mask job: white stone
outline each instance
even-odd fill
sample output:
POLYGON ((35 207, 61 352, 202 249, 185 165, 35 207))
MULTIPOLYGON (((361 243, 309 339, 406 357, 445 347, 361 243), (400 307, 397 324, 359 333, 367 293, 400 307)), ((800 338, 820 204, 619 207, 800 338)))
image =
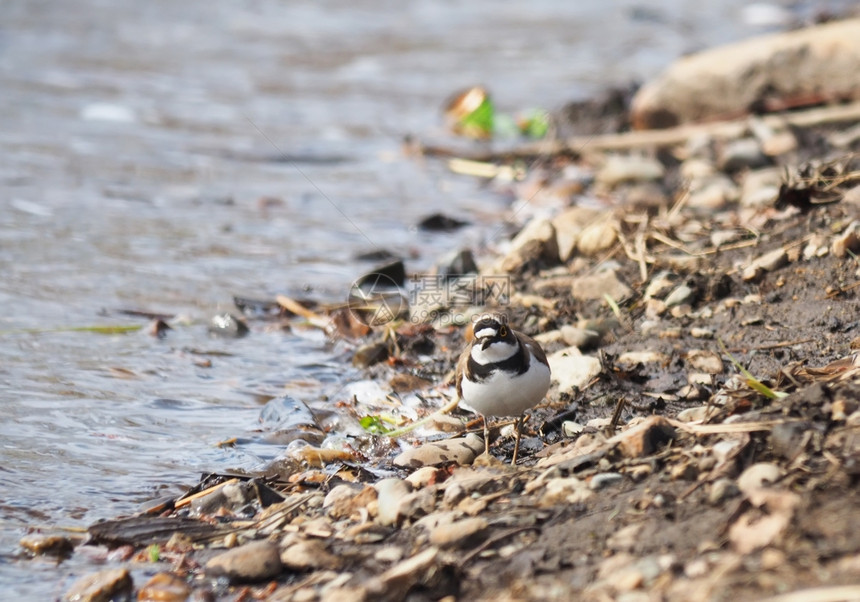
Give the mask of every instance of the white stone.
POLYGON ((595 377, 599 374, 602 368, 598 358, 583 355, 577 347, 573 346, 558 351, 549 356, 548 360, 552 373, 552 381, 558 383, 560 391, 566 392, 575 388, 581 389, 595 377))

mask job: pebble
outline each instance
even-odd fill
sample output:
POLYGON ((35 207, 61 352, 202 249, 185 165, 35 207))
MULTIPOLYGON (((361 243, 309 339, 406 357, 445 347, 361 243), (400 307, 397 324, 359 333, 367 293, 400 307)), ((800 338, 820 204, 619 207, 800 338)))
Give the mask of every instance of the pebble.
POLYGON ((462 249, 453 251, 443 257, 438 261, 436 271, 438 275, 448 278, 469 274, 478 273, 478 268, 473 254, 470 249, 462 249))
POLYGON ((338 570, 342 564, 341 558, 330 553, 324 541, 319 539, 308 539, 285 545, 280 552, 280 560, 283 566, 289 569, 300 571, 317 570, 338 570))
POLYGON ((675 430, 666 418, 657 415, 647 417, 637 425, 622 432, 609 439, 607 443, 617 445, 623 456, 630 458, 644 457, 654 453, 664 444, 675 438, 675 430))
MULTIPOLYGON (((642 335, 647 336, 653 334, 657 334, 664 324, 658 319, 645 319, 639 325, 639 330, 642 335)), ((650 307, 652 303, 656 303, 658 307, 652 308, 652 311, 657 312, 658 316, 665 307, 661 301, 652 299, 647 302, 650 307)), ((649 310, 646 307, 646 314, 649 310)))
POLYGON ((594 345, 599 342, 601 335, 596 331, 569 325, 565 325, 559 332, 560 333, 562 342, 569 346, 573 346, 582 349, 594 345))
POLYGON ((691 481, 696 479, 699 473, 698 467, 694 463, 687 461, 682 461, 684 462, 674 464, 670 471, 670 476, 672 480, 682 480, 691 481))
POLYGON ((713 482, 708 493, 708 502, 713 505, 718 505, 731 498, 736 496, 741 492, 732 479, 726 478, 720 478, 713 482))
POLYGON ((556 478, 548 479, 544 485, 544 490, 540 500, 541 507, 549 507, 561 504, 572 504, 584 502, 593 497, 594 493, 586 482, 575 477, 568 477, 564 478, 556 478))
POLYGON ((429 538, 431 544, 441 547, 449 547, 461 544, 471 539, 475 539, 486 531, 488 527, 488 523, 486 519, 478 517, 471 517, 446 524, 442 524, 431 530, 429 538))
POLYGON ((470 223, 441 213, 435 213, 421 219, 417 225, 417 229, 434 232, 451 232, 460 229, 470 223))
POLYGON ((760 280, 764 273, 774 271, 788 263, 788 254, 784 248, 778 248, 759 257, 753 261, 751 265, 744 269, 742 273, 742 279, 747 282, 754 282, 760 280))
POLYGON ((684 304, 688 304, 692 303, 694 295, 694 290, 686 284, 681 284, 671 291, 664 299, 664 303, 667 308, 684 304))
POLYGON ((533 338, 543 346, 551 345, 556 343, 560 343, 564 342, 562 331, 558 329, 537 334, 533 338))
POLYGON ((652 474, 654 470, 650 464, 642 464, 633 467, 629 469, 626 473, 634 482, 638 482, 643 480, 652 474))
POLYGON ((628 351, 620 354, 616 360, 616 364, 620 366, 633 368, 638 364, 667 364, 670 360, 669 356, 660 352, 648 350, 641 351, 628 351))
POLYGON ((623 480, 623 475, 616 472, 607 472, 605 473, 599 473, 594 475, 590 480, 588 485, 591 490, 596 491, 618 483, 623 480))
POLYGON ((216 512, 222 508, 232 512, 240 509, 258 498, 254 484, 250 481, 234 481, 225 483, 222 487, 200 498, 194 499, 191 503, 191 516, 197 516, 208 515, 216 512))
POLYGON ((123 568, 103 570, 83 577, 77 580, 65 594, 65 600, 72 602, 107 602, 114 599, 120 599, 130 597, 133 586, 132 579, 127 569, 123 568))
POLYGON ((705 558, 697 558, 692 560, 685 565, 683 571, 685 576, 692 580, 706 576, 709 572, 710 568, 708 560, 705 558))
POLYGON ((849 252, 857 254, 860 250, 860 222, 854 221, 839 235, 833 239, 831 250, 834 256, 841 258, 846 256, 849 252))
POLYGON ((585 207, 573 207, 564 211, 554 218, 553 223, 555 230, 559 257, 562 262, 567 262, 574 254, 580 235, 585 228, 595 220, 600 218, 603 212, 585 207))
POLYGON ((632 295, 632 289, 622 281, 614 269, 604 269, 596 273, 577 277, 573 282, 571 290, 574 298, 578 300, 604 299, 606 294, 618 303, 632 295))
MULTIPOLYGON (((399 599, 406 599, 407 592, 423 580, 425 576, 436 565, 439 554, 439 548, 431 547, 400 562, 387 570, 377 577, 370 578, 365 585, 370 594, 369 598, 386 599, 394 600, 399 599)), ((356 599, 353 595, 343 600, 356 599)))
POLYGON ((770 165, 770 160, 763 152, 759 141, 751 137, 732 140, 727 143, 723 149, 719 162, 721 170, 727 172, 735 172, 745 169, 756 169, 770 165))
POLYGON ((245 336, 249 333, 249 329, 246 323, 239 318, 228 313, 213 315, 208 330, 211 335, 223 338, 240 338, 245 336))
POLYGON ((187 582, 169 573, 162 572, 155 575, 140 588, 137 598, 138 602, 185 602, 191 594, 191 588, 187 582))
POLYGON ((708 350, 689 350, 686 357, 688 363, 696 370, 709 374, 721 374, 724 369, 724 364, 719 354, 708 350))
POLYGON ((733 439, 724 439, 717 442, 712 446, 712 453, 717 460, 719 464, 721 464, 732 458, 739 448, 743 446, 743 441, 739 438, 735 438, 733 439))
POLYGON ((416 468, 426 466, 434 466, 451 462, 461 465, 471 464, 478 455, 484 451, 484 443, 482 437, 470 432, 467 436, 426 443, 416 448, 407 449, 394 458, 393 465, 403 468, 416 468))
MULTIPOLYGON (((329 513, 333 513, 338 509, 348 504, 351 505, 352 499, 360 492, 359 488, 353 485, 345 484, 340 484, 332 488, 325 497, 322 504, 323 508, 329 509, 329 513)), ((342 515, 338 512, 332 516, 336 518, 343 516, 348 516, 348 514, 342 515)))
POLYGON ((286 395, 270 400, 262 409, 259 416, 259 421, 263 429, 267 432, 265 439, 267 443, 286 445, 294 440, 299 439, 318 445, 324 440, 325 434, 311 411, 305 403, 296 397, 286 395))
POLYGON ((426 488, 405 496, 401 499, 397 509, 397 516, 396 521, 400 522, 404 520, 413 520, 419 517, 429 515, 435 510, 436 500, 436 491, 426 488))
POLYGON ((702 339, 710 339, 714 338, 715 332, 713 329, 709 328, 695 327, 690 328, 690 334, 693 338, 702 339))
POLYGON ((206 571, 214 575, 225 575, 232 581, 247 582, 260 581, 274 577, 282 571, 279 549, 276 545, 268 541, 255 541, 213 556, 206 564, 206 571))
POLYGON ((429 419, 427 425, 427 429, 433 429, 441 432, 452 433, 461 433, 463 429, 463 424, 461 420, 453 416, 445 414, 437 414, 433 413, 429 419))
POLYGON ((429 533, 431 531, 441 526, 450 524, 461 518, 462 516, 459 512, 450 510, 439 510, 441 511, 430 514, 415 521, 413 526, 423 529, 429 533))
POLYGON ((685 273, 690 273, 698 271, 702 260, 697 256, 688 254, 680 253, 673 254, 669 253, 662 257, 662 260, 668 268, 685 273))
POLYGON ((440 470, 432 466, 425 466, 415 471, 406 477, 405 480, 411 484, 414 489, 420 489, 429 485, 433 484, 439 480, 444 479, 444 476, 440 475, 440 470))
POLYGON ((631 207, 635 207, 646 211, 650 214, 655 214, 662 208, 670 203, 665 190, 660 182, 645 182, 632 184, 624 189, 625 202, 631 207))
POLYGON ((707 416, 708 406, 704 405, 685 409, 679 412, 676 419, 683 422, 701 422, 707 416))
POLYGON ((695 210, 714 210, 721 209, 730 203, 735 201, 739 196, 738 188, 730 178, 722 173, 694 180, 690 183, 686 206, 695 210))
POLYGON ((777 198, 784 174, 781 168, 773 167, 748 172, 745 176, 741 187, 740 202, 741 207, 760 208, 772 205, 777 198))
POLYGON ((529 222, 514 238, 511 242, 511 247, 501 264, 502 269, 507 272, 516 272, 528 263, 533 261, 540 260, 556 265, 559 261, 559 250, 556 238, 555 228, 550 220, 543 218, 535 218, 529 222))
POLYGON ((804 247, 802 253, 802 257, 807 260, 817 257, 825 257, 830 251, 830 246, 827 237, 819 233, 816 233, 811 236, 808 242, 804 247))
POLYGON ((582 425, 574 421, 564 421, 561 426, 561 430, 564 437, 573 437, 577 435, 582 432, 586 428, 582 425))
POLYGON ((669 292, 675 284, 678 278, 674 273, 664 270, 654 275, 649 282, 644 293, 644 299, 649 300, 653 298, 660 297, 669 292))
POLYGON ((837 131, 830 134, 828 137, 829 143, 833 146, 846 149, 851 146, 860 141, 860 123, 859 123, 846 129, 837 131))
POLYGON ((368 289, 376 291, 380 289, 389 289, 394 290, 405 285, 406 281, 406 270, 404 262, 398 259, 398 260, 379 266, 364 274, 355 281, 354 286, 363 289, 368 289))
POLYGON ((71 539, 65 536, 37 534, 31 534, 23 537, 18 543, 22 548, 35 555, 50 555, 62 557, 68 555, 73 551, 74 545, 71 539))
POLYGON ((831 405, 831 421, 844 421, 858 409, 858 403, 856 399, 836 398, 831 405))
POLYGON ((684 161, 679 168, 680 175, 685 180, 692 180, 705 178, 716 174, 716 169, 712 162, 705 159, 693 157, 684 161))
POLYGON ((580 234, 577 241, 576 248, 582 256, 589 257, 593 257, 604 252, 610 248, 616 243, 619 226, 614 220, 604 219, 585 227, 580 234))
POLYGON ((612 188, 622 183, 658 180, 662 178, 665 172, 664 166, 657 159, 636 155, 608 155, 603 165, 595 175, 596 182, 612 188))
POLYGON ((577 347, 573 346, 558 351, 552 354, 547 358, 551 371, 553 381, 558 383, 560 391, 565 392, 575 389, 581 389, 601 372, 602 368, 599 358, 583 355, 577 347))
POLYGON ((377 521, 380 525, 387 526, 397 524, 400 514, 401 503, 412 491, 412 485, 408 482, 404 480, 396 478, 386 478, 376 483, 374 487, 378 494, 377 521))
POLYGON ((775 132, 770 136, 761 140, 761 147, 764 154, 770 157, 777 157, 797 149, 798 143, 798 138, 790 131, 787 130, 783 131, 775 132))
POLYGON ((383 547, 376 552, 373 557, 380 562, 391 563, 400 561, 403 556, 404 550, 397 545, 392 545, 383 547))
POLYGON ((782 477, 784 473, 782 468, 777 465, 769 463, 756 463, 745 469, 737 479, 737 486, 739 490, 748 496, 753 492, 775 482, 782 477))
POLYGON ((722 230, 714 230, 710 235, 709 239, 713 247, 718 248, 739 240, 745 235, 742 231, 735 229, 724 229, 722 230))

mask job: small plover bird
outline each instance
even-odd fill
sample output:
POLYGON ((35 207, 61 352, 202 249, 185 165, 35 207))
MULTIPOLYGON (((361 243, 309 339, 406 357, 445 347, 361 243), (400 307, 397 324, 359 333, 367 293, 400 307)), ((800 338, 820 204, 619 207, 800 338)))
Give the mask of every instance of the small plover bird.
POLYGON ((484 315, 473 326, 474 337, 461 354, 457 365, 456 386, 459 398, 466 407, 483 416, 484 422, 485 452, 489 451, 489 430, 487 424, 487 416, 517 416, 515 446, 512 463, 516 462, 525 412, 539 403, 544 397, 550 385, 550 370, 546 356, 538 343, 531 338, 510 328, 502 316, 484 315))

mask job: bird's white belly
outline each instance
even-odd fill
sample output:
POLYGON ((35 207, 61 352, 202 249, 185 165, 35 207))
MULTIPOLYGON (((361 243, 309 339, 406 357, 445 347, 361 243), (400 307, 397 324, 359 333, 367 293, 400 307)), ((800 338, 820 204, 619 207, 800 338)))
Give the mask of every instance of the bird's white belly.
POLYGON ((519 375, 511 375, 498 370, 491 377, 477 384, 464 379, 461 384, 463 405, 485 416, 518 416, 541 401, 545 395, 550 385, 550 369, 539 362, 533 362, 526 373, 519 375))

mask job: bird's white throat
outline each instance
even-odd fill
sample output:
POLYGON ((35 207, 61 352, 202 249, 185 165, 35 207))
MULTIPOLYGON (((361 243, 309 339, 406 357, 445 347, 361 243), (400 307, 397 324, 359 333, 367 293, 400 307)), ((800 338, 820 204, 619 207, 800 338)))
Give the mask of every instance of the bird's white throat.
POLYGON ((472 347, 471 354, 472 359, 479 364, 484 365, 503 361, 509 359, 517 352, 518 346, 504 341, 498 341, 490 344, 485 350, 479 342, 472 347))

